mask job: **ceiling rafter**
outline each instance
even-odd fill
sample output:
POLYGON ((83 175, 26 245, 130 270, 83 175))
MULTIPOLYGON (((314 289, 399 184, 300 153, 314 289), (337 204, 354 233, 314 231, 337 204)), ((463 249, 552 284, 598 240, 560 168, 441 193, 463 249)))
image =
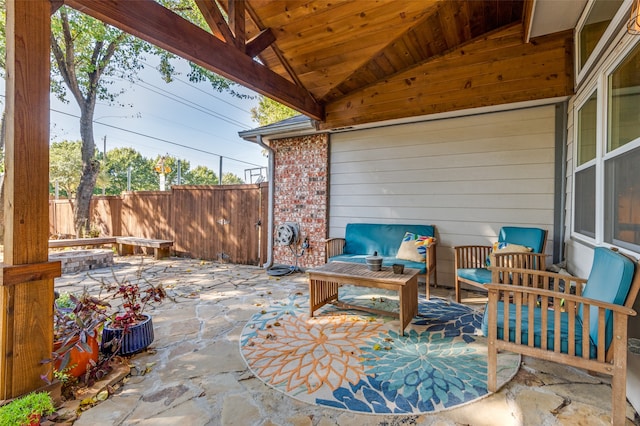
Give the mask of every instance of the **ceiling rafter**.
MULTIPOLYGON (((426 14, 410 28, 399 36, 388 43, 367 61, 361 65, 322 98, 321 102, 328 103, 340 98, 345 95, 361 89, 378 82, 382 79, 391 77, 427 61, 439 58, 459 48, 472 42, 486 33, 487 28, 479 23, 485 20, 480 16, 483 6, 482 2, 471 2, 460 0, 450 0, 435 3, 426 14), (430 43, 426 40, 433 39, 433 31, 441 33, 437 39, 439 43, 430 43), (465 26, 451 24, 460 20, 467 22, 465 26)), ((496 17, 496 25, 500 28, 519 20, 519 13, 510 9, 500 17, 496 17)))
MULTIPOLYGON (((273 52, 277 59, 282 65, 288 74, 295 83, 299 86, 305 87, 289 63, 284 57, 283 53, 281 51, 275 44, 271 44, 270 46, 273 52)), ((250 4, 246 4, 246 9, 251 19, 257 28, 262 31, 266 28, 251 6, 250 4)), ((274 37, 275 40, 275 34, 274 37)))
POLYGON ((195 2, 213 34, 220 40, 230 44, 234 42, 234 37, 224 17, 214 0, 195 0, 195 2))
POLYGON ((317 120, 324 120, 324 108, 310 94, 304 87, 298 86, 255 61, 232 45, 228 44, 186 20, 152 0, 137 0, 133 6, 130 1, 120 0, 105 1, 85 0, 65 0, 65 4, 102 21, 114 26, 221 75, 299 111, 317 120))
POLYGON ((234 40, 237 48, 244 52, 245 46, 245 0, 228 0, 229 20, 229 25, 234 34, 234 40))

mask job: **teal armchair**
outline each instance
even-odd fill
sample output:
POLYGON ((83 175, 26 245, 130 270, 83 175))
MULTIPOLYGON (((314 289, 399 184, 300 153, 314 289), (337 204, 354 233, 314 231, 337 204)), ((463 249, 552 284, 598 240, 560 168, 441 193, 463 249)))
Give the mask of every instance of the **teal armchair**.
POLYGON ((455 284, 456 302, 460 303, 461 299, 460 287, 462 282, 486 291, 485 285, 492 282, 492 273, 487 263, 493 257, 495 266, 542 270, 546 269, 546 257, 545 250, 547 235, 547 231, 539 228, 525 227, 502 227, 498 236, 498 243, 503 243, 530 248, 529 252, 511 252, 508 247, 501 249, 501 253, 493 253, 493 246, 460 246, 454 247, 455 255, 454 265, 455 271, 455 284))
POLYGON ((628 318, 637 314, 632 308, 640 288, 640 276, 637 262, 615 251, 598 246, 594 251, 593 264, 587 280, 570 276, 543 271, 497 267, 493 271, 493 278, 497 282, 486 285, 490 299, 486 307, 482 327, 484 335, 488 337, 488 389, 494 393, 497 389, 497 352, 505 350, 612 376, 612 422, 616 425, 625 425, 626 400, 627 338, 628 318))

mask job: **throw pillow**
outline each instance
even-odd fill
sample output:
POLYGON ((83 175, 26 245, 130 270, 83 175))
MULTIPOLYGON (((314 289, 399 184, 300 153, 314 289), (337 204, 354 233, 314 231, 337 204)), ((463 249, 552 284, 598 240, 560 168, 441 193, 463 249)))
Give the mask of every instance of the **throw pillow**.
POLYGON ((512 244, 504 242, 500 242, 498 243, 494 243, 492 252, 489 257, 489 266, 495 266, 495 254, 508 253, 522 253, 531 252, 532 248, 516 244, 512 244))
POLYGON ((396 257, 398 259, 408 260, 418 262, 422 262, 425 260, 427 247, 434 241, 433 237, 423 236, 415 234, 410 232, 406 232, 399 248, 396 257))

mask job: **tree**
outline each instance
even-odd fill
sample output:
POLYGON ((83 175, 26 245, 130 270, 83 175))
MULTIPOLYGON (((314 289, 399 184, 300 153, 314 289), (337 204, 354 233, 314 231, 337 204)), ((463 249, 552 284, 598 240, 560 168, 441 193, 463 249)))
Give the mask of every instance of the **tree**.
POLYGON ((298 112, 265 96, 260 96, 258 106, 251 109, 251 114, 252 120, 263 126, 274 123, 299 114, 298 112))
MULTIPOLYGON (((104 77, 117 76, 126 78, 133 82, 139 70, 143 68, 142 61, 144 52, 159 55, 161 59, 160 71, 167 82, 171 81, 171 77, 175 71, 170 61, 176 56, 153 47, 147 43, 75 10, 62 6, 52 17, 52 90, 61 100, 66 101, 67 90, 80 107, 80 130, 82 142, 82 172, 74 212, 74 223, 77 236, 89 227, 89 205, 100 167, 98 159, 94 156, 95 146, 93 130, 93 120, 96 102, 100 100, 113 103, 122 90, 112 87, 113 81, 104 77)), ((163 5, 172 8, 201 27, 208 29, 193 0, 162 0, 163 5)), ((191 63, 190 81, 209 81, 217 91, 228 90, 234 83, 191 63)))
POLYGON ((223 173, 222 181, 223 185, 242 184, 244 183, 243 179, 232 173, 228 172, 227 173, 223 173))
POLYGON ((205 166, 200 165, 191 170, 184 175, 183 184, 188 185, 218 185, 218 178, 214 171, 205 166))
POLYGON ((104 168, 109 180, 106 192, 109 195, 118 195, 127 190, 128 169, 131 168, 131 190, 135 191, 144 190, 152 190, 157 189, 157 175, 154 170, 154 162, 143 156, 133 148, 127 147, 125 148, 116 148, 108 151, 104 168))
POLYGON ((63 6, 52 17, 52 26, 51 49, 53 59, 52 64, 52 91, 64 102, 69 91, 80 108, 80 134, 82 141, 81 151, 82 165, 81 177, 77 190, 74 212, 74 225, 77 237, 89 229, 89 206, 100 167, 99 162, 95 155, 95 145, 93 127, 93 119, 97 100, 113 102, 119 93, 110 90, 111 83, 104 78, 120 73, 132 76, 141 68, 140 57, 143 51, 149 51, 149 46, 136 38, 67 7, 63 6))
POLYGON ((82 157, 81 155, 82 141, 64 141, 51 143, 49 155, 50 160, 49 179, 53 186, 57 182, 62 194, 71 199, 76 192, 80 181, 82 170, 82 157))

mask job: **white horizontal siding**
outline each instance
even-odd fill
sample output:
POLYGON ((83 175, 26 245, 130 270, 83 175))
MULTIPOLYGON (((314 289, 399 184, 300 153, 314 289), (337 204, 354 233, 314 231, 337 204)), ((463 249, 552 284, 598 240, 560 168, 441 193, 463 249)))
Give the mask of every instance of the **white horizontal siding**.
POLYGON ((435 224, 438 234, 438 281, 445 285, 453 285, 453 246, 468 244, 488 244, 496 240, 499 229, 502 225, 535 226, 547 229, 552 239, 554 211, 555 111, 554 105, 534 108, 340 133, 331 135, 329 235, 333 237, 343 236, 346 224, 353 222, 435 224))

